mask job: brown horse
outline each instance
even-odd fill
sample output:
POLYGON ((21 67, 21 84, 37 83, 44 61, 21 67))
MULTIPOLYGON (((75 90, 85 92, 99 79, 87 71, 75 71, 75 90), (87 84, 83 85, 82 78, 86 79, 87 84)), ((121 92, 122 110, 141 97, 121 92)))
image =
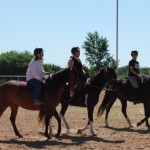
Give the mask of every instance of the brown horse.
POLYGON ((20 82, 18 81, 12 80, 4 83, 0 85, 0 117, 8 106, 9 107, 11 108, 11 113, 10 120, 12 124, 15 133, 17 137, 22 137, 17 128, 15 122, 18 109, 19 106, 25 109, 32 110, 40 110, 40 120, 44 115, 45 117, 45 127, 46 125, 45 132, 45 137, 50 138, 48 131, 49 121, 53 114, 56 110, 56 106, 58 105, 66 83, 69 82, 69 83, 74 85, 79 83, 78 75, 76 71, 75 71, 68 68, 63 70, 62 70, 52 75, 51 79, 50 79, 48 84, 44 84, 41 96, 43 101, 44 101, 44 104, 41 109, 39 106, 34 105, 33 96, 33 88, 28 86, 23 86, 25 87, 20 86, 20 82))

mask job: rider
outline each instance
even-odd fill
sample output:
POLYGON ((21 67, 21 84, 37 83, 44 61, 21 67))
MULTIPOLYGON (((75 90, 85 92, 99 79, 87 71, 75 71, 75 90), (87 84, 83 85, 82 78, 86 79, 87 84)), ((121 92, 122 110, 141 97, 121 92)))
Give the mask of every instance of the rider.
MULTIPOLYGON (((79 57, 80 57, 80 51, 79 47, 73 47, 71 50, 72 55, 69 60, 68 62, 68 66, 69 68, 77 70, 79 74, 79 78, 81 83, 85 83, 86 81, 86 73, 83 69, 82 63, 79 57)), ((70 91, 70 97, 69 101, 70 103, 72 102, 74 98, 75 90, 78 85, 74 85, 76 86, 71 86, 70 91)))
POLYGON ((41 105, 44 103, 41 101, 41 97, 42 83, 43 80, 41 79, 44 78, 47 74, 48 76, 49 72, 45 72, 43 69, 42 62, 44 54, 43 53, 43 49, 41 48, 35 48, 34 52, 35 58, 32 59, 28 66, 28 68, 26 74, 26 81, 34 87, 34 104, 37 105, 41 105))
POLYGON ((140 80, 141 81, 143 77, 141 73, 140 75, 139 66, 139 62, 137 61, 138 51, 136 50, 132 50, 134 51, 131 51, 132 60, 129 61, 129 65, 128 78, 133 87, 133 99, 135 102, 134 104, 138 103, 139 99, 138 89, 140 84, 140 80))

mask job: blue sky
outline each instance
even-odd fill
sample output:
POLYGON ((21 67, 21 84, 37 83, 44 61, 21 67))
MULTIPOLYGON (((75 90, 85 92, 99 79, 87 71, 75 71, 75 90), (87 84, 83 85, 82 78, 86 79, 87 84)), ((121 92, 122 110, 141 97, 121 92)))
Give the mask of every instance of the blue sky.
MULTIPOLYGON (((1 0, 0 3, 1 8, 0 11, 0 52, 4 52, 12 50, 16 50, 20 51, 27 50, 33 53, 34 47, 41 47, 45 50, 44 63, 53 63, 62 67, 66 67, 67 62, 70 55, 70 49, 74 46, 79 46, 81 49, 81 55, 80 57, 84 65, 88 63, 85 60, 84 50, 82 49, 82 45, 88 32, 92 32, 97 31, 102 36, 107 38, 109 42, 109 51, 115 58, 116 52, 116 0, 1 0)), ((119 0, 119 58, 120 62, 119 66, 127 65, 130 58, 130 54, 131 50, 137 49, 139 52, 139 57, 138 59, 142 67, 150 67, 150 52, 149 48, 150 38, 150 10, 149 8, 150 4, 150 0, 119 0)))

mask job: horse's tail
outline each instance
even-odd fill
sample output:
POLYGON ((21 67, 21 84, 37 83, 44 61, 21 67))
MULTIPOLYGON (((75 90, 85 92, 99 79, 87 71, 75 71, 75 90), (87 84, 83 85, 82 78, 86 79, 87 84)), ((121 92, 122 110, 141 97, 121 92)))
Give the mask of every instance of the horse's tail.
POLYGON ((109 91, 107 91, 106 90, 105 95, 99 108, 97 114, 98 117, 101 117, 109 103, 109 91))
POLYGON ((38 119, 39 123, 44 123, 45 115, 45 110, 44 109, 40 109, 38 119))

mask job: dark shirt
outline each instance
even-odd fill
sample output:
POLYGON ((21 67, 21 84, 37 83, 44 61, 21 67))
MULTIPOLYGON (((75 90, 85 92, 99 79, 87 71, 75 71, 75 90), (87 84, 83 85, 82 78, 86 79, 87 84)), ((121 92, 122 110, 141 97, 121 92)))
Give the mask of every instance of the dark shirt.
POLYGON ((82 65, 81 61, 74 58, 74 57, 70 57, 74 60, 74 64, 73 69, 77 69, 75 70, 79 71, 80 74, 82 74, 83 70, 82 69, 82 65))
POLYGON ((129 61, 129 70, 128 75, 131 76, 137 76, 130 71, 130 66, 132 66, 135 72, 139 74, 139 62, 133 59, 129 61))

